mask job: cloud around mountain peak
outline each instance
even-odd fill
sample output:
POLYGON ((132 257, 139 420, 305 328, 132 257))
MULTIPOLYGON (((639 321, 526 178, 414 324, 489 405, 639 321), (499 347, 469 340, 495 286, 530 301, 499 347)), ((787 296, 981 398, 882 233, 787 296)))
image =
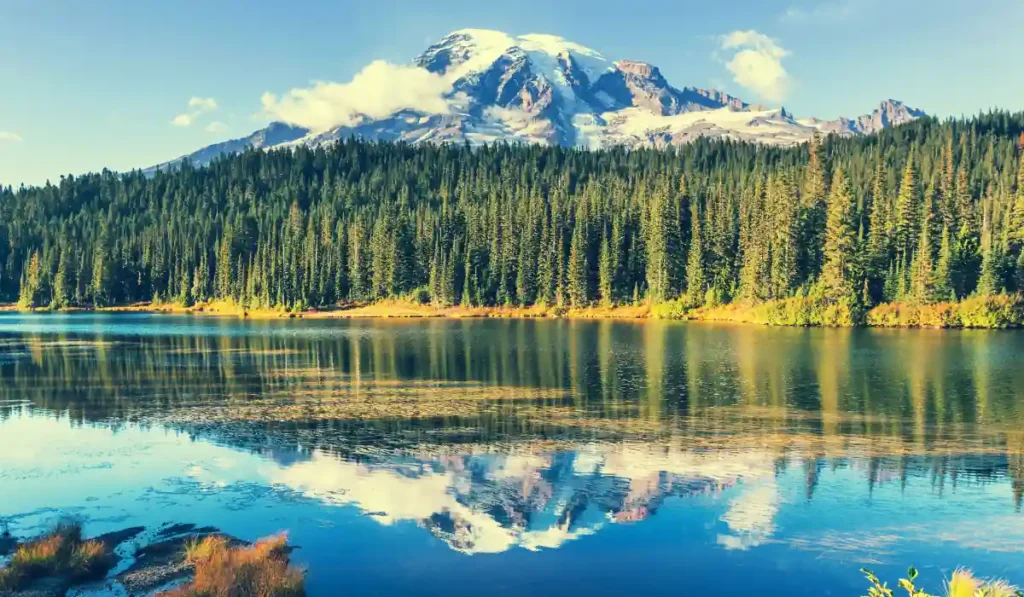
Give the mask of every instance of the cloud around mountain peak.
POLYGON ((446 97, 452 90, 452 81, 415 65, 396 65, 379 60, 371 63, 346 83, 318 81, 311 87, 293 89, 279 97, 269 91, 261 96, 262 112, 270 119, 303 127, 315 132, 322 132, 338 126, 355 126, 367 118, 381 118, 402 110, 413 110, 427 114, 448 114, 452 105, 446 97))

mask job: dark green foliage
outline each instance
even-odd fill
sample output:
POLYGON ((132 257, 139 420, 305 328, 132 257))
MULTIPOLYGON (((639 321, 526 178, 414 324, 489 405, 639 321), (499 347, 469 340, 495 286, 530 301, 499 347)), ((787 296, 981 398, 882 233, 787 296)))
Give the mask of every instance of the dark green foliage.
POLYGON ((100 306, 151 300, 193 303, 224 299, 255 307, 301 308, 424 294, 436 304, 560 306, 684 300, 689 305, 738 300, 753 302, 813 296, 859 308, 885 301, 911 299, 925 303, 1023 289, 1024 277, 1024 177, 1017 140, 1024 127, 1024 115, 998 112, 944 123, 925 119, 862 139, 817 138, 808 146, 783 149, 704 139, 678 149, 586 151, 528 146, 413 146, 350 140, 317 149, 253 151, 154 175, 104 173, 62 178, 57 185, 14 189, 0 186, 0 300, 30 307, 100 306))

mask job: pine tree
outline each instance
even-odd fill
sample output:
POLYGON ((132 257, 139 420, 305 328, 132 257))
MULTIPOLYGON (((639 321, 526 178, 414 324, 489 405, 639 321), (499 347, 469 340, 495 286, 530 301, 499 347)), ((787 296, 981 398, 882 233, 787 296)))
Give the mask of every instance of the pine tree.
POLYGON ((23 271, 20 289, 19 303, 19 307, 24 309, 35 308, 39 306, 42 272, 39 253, 37 252, 32 253, 23 271))
POLYGON ((588 271, 585 223, 577 222, 573 229, 570 248, 567 285, 570 304, 577 307, 589 305, 588 281, 587 276, 588 271))
POLYGON ((769 205, 775 210, 771 222, 770 239, 770 281, 771 297, 776 298, 784 298, 790 295, 799 278, 799 251, 800 230, 799 209, 795 189, 790 176, 784 173, 775 179, 775 184, 770 186, 769 205))
POLYGON ((756 184, 752 193, 743 204, 740 220, 740 247, 739 298, 752 302, 762 301, 771 297, 771 286, 770 282, 771 266, 770 224, 766 212, 765 202, 772 200, 765 197, 765 186, 772 187, 776 184, 774 176, 769 176, 767 185, 760 183, 756 184))
POLYGON ((95 245, 92 267, 92 279, 90 285, 91 303, 96 306, 103 306, 107 305, 110 298, 110 291, 108 287, 111 278, 108 263, 107 251, 102 242, 95 245))
POLYGON ((615 268, 611 241, 606 233, 602 235, 600 256, 599 261, 599 292, 602 305, 608 307, 612 306, 614 302, 613 290, 614 284, 614 270, 615 268))
POLYGON ((348 253, 349 259, 348 267, 349 271, 349 298, 356 301, 369 299, 369 287, 367 279, 367 263, 366 250, 364 246, 364 232, 361 220, 357 219, 351 226, 349 234, 349 249, 348 253))
POLYGON ((949 229, 944 226, 942 230, 939 252, 933 279, 933 297, 940 301, 945 300, 956 301, 957 299, 953 289, 952 272, 953 257, 949 229))
POLYGON ((800 245, 801 253, 800 268, 803 279, 812 280, 819 275, 823 261, 822 246, 827 214, 826 199, 829 193, 828 186, 827 159, 820 134, 816 130, 809 144, 809 160, 805 169, 804 180, 801 195, 802 204, 801 215, 801 236, 800 245))
POLYGON ((1014 276, 1018 290, 1024 291, 1024 147, 1019 149, 1020 159, 1018 168, 1015 199, 1010 210, 1010 228, 1008 232, 1010 243, 1008 255, 1011 259, 1015 259, 1015 268, 1014 276))
POLYGON ((894 242, 897 255, 906 261, 915 251, 917 238, 920 233, 919 225, 921 206, 921 195, 919 187, 917 170, 915 164, 915 151, 912 147, 910 152, 895 205, 895 219, 894 242))
POLYGON ((63 308, 71 305, 73 298, 73 284, 70 260, 74 258, 69 253, 69 249, 65 245, 60 251, 59 262, 53 285, 53 299, 52 306, 55 308, 63 308))
POLYGON ((679 260, 681 244, 678 225, 678 202, 667 183, 662 183, 655 190, 651 199, 650 214, 648 225, 648 233, 645 245, 647 252, 647 281, 650 299, 656 303, 674 298, 680 290, 680 276, 682 269, 679 260))
POLYGON ((824 297, 832 300, 853 303, 857 301, 857 292, 861 280, 858 269, 857 246, 857 226, 855 210, 855 202, 849 181, 840 168, 835 175, 828 203, 828 213, 823 251, 824 264, 819 281, 819 286, 824 297))
POLYGON ((702 227, 699 212, 695 201, 691 206, 691 236, 686 269, 687 283, 687 292, 690 302, 699 304, 703 302, 707 281, 705 269, 703 240, 701 231, 702 227))
POLYGON ((929 304, 936 301, 935 277, 933 253, 933 248, 931 240, 931 225, 930 217, 924 220, 920 227, 920 234, 911 264, 911 286, 910 290, 911 298, 918 303, 929 304))
POLYGON ((998 267, 998 263, 1001 261, 998 248, 993 246, 983 252, 981 270, 975 293, 977 296, 991 296, 1002 292, 1002 285, 999 280, 998 267))
POLYGON ((890 232, 887 228, 890 217, 889 201, 885 193, 885 185, 886 169, 880 155, 877 160, 873 179, 868 230, 867 252, 869 275, 876 279, 881 279, 885 274, 885 270, 890 260, 890 232))

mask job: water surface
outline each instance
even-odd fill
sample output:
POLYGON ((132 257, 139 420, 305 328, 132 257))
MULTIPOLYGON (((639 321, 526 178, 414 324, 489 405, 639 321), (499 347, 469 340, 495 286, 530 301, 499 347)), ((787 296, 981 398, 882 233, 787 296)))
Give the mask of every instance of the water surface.
POLYGON ((575 594, 862 595, 862 565, 893 578, 912 563, 932 585, 957 565, 1024 583, 1024 456, 1024 334, 1015 332, 774 329, 656 322, 498 321, 263 321, 135 314, 4 315, 0 318, 0 515, 17 535, 29 535, 62 516, 81 516, 90 534, 132 526, 181 521, 213 526, 247 539, 287 529, 309 571, 309 593, 465 595, 575 594))

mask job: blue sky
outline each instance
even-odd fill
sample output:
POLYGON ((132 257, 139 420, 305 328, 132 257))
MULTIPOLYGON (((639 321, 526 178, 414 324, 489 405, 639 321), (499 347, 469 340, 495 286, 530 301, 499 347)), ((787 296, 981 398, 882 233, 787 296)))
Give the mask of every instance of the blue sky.
POLYGON ((216 141, 248 134, 268 121, 260 106, 263 93, 280 95, 318 80, 345 83, 374 59, 403 64, 450 31, 466 27, 497 29, 513 34, 552 33, 595 49, 613 59, 629 58, 655 63, 673 85, 715 86, 750 100, 784 105, 799 116, 833 117, 865 113, 890 96, 940 116, 971 114, 994 107, 1024 110, 1024 35, 1024 3, 1020 0, 734 0, 727 2, 676 0, 578 0, 497 2, 404 0, 277 2, 268 1, 0 0, 0 184, 55 182, 60 174, 153 165, 216 141), (729 64, 743 49, 755 51, 759 69, 743 78, 730 71, 729 64), (785 84, 762 86, 756 79, 773 67, 782 69, 785 84), (742 45, 724 49, 723 42, 732 32, 743 32, 742 45))

